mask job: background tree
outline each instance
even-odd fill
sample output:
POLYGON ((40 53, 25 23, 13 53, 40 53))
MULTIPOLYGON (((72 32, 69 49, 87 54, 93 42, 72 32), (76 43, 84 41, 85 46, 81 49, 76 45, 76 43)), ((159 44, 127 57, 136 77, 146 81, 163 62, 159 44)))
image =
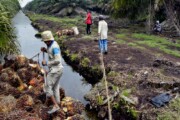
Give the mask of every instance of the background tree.
POLYGON ((167 16, 167 20, 168 18, 172 24, 175 28, 177 32, 178 36, 180 36, 180 20, 179 22, 180 15, 179 17, 180 11, 177 10, 180 10, 180 6, 174 7, 175 6, 177 6, 174 4, 179 4, 180 5, 180 1, 170 0, 163 0, 164 5, 166 9, 167 16))
POLYGON ((17 0, 1 0, 0 3, 0 55, 15 53, 17 53, 19 51, 17 45, 18 45, 18 41, 17 43, 16 38, 14 34, 13 29, 11 25, 11 18, 14 16, 18 9, 20 9, 20 8, 19 4, 17 0))
POLYGON ((148 32, 152 30, 152 22, 153 24, 155 20, 161 20, 161 22, 165 20, 166 19, 170 19, 171 21, 171 22, 176 29, 179 34, 179 26, 178 15, 180 12, 180 11, 176 10, 175 11, 175 6, 177 10, 180 6, 176 5, 180 3, 180 1, 176 0, 112 0, 112 10, 114 14, 112 14, 116 17, 126 17, 131 19, 132 20, 142 21, 146 21, 147 31, 148 32), (165 10, 165 14, 164 12, 165 10))

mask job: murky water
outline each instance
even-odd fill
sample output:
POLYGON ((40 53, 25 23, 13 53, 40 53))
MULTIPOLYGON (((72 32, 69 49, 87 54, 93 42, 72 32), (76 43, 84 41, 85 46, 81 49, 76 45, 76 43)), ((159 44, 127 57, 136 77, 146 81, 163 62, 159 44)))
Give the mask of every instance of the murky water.
MULTIPOLYGON (((36 54, 40 52, 40 48, 47 46, 39 39, 37 39, 34 35, 39 32, 31 26, 31 22, 27 16, 21 11, 14 17, 13 21, 13 25, 15 28, 15 32, 17 36, 17 38, 21 46, 20 45, 21 54, 25 55, 27 58, 31 58, 32 57, 36 54)), ((82 79, 84 78, 77 73, 78 72, 73 71, 71 67, 66 64, 63 59, 64 70, 60 83, 61 87, 65 89, 66 96, 70 96, 73 98, 77 99, 83 103, 83 104, 87 104, 87 100, 86 102, 83 96, 91 89, 91 85, 87 83, 82 79)), ((37 60, 41 62, 42 58, 42 54, 40 54, 39 59, 37 58, 39 57, 34 58, 34 60, 37 60)))

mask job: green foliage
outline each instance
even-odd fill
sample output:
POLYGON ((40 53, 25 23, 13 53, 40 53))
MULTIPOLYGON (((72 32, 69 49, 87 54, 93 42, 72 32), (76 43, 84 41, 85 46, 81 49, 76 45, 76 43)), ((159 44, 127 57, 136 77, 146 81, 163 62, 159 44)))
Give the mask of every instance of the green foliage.
POLYGON ((171 111, 167 111, 163 112, 163 114, 159 115, 158 114, 157 120, 179 120, 177 115, 176 115, 171 111))
MULTIPOLYGON (((116 105, 117 109, 118 109, 122 112, 128 115, 131 119, 136 120, 139 114, 135 107, 130 104, 129 103, 129 102, 122 98, 120 98, 120 100, 118 104, 116 105)), ((132 90, 130 89, 125 89, 127 90, 123 90, 121 94, 122 95, 126 97, 129 97, 132 92, 132 90)))
POLYGON ((70 55, 70 51, 68 50, 66 50, 65 53, 68 57, 70 55))
POLYGON ((102 105, 103 103, 103 97, 99 95, 98 95, 97 99, 99 100, 97 100, 99 105, 102 105))
POLYGON ((112 85, 114 86, 112 86, 114 91, 117 91, 119 89, 118 86, 112 85))
POLYGON ((20 8, 20 6, 18 0, 1 0, 0 2, 3 6, 5 10, 6 13, 7 11, 8 16, 13 17, 20 8))
POLYGON ((128 17, 132 19, 136 18, 139 16, 137 15, 143 14, 147 14, 147 9, 150 2, 148 1, 150 0, 113 0, 112 6, 114 13, 115 17, 128 17))
POLYGON ((93 71, 99 72, 98 71, 100 72, 101 70, 100 65, 95 65, 90 68, 92 68, 92 72, 93 71))
POLYGON ((148 15, 149 11, 149 7, 151 7, 152 11, 156 9, 158 9, 154 6, 157 5, 157 7, 162 6, 162 4, 163 0, 112 0, 113 2, 112 1, 112 6, 113 12, 115 17, 127 17, 131 19, 138 19, 145 20, 147 19, 149 14, 148 15))
POLYGON ((84 58, 83 59, 80 64, 84 67, 88 67, 90 63, 90 59, 86 57, 84 58))
POLYGON ((117 110, 120 109, 120 104, 118 103, 113 103, 112 107, 117 110))
POLYGON ((71 57, 71 61, 73 62, 77 60, 78 60, 78 54, 72 54, 71 57))
POLYGON ((130 96, 131 92, 131 89, 127 89, 122 91, 122 95, 126 96, 126 97, 130 96))
POLYGON ((170 103, 170 107, 174 110, 178 112, 180 115, 180 98, 178 98, 174 100, 170 103))
POLYGON ((137 119, 138 115, 138 111, 136 111, 134 107, 130 107, 127 112, 128 112, 133 119, 137 119))
POLYGON ((118 73, 114 71, 110 71, 108 74, 108 77, 114 77, 118 75, 118 73))
POLYGON ((8 54, 17 52, 18 50, 17 46, 18 44, 15 38, 16 38, 13 32, 13 29, 11 25, 11 19, 20 7, 19 8, 19 4, 17 0, 1 0, 0 3, 0 52, 1 56, 3 54, 8 54))
MULTIPOLYGON (((58 11, 64 8, 68 8, 69 7, 74 8, 78 6, 81 6, 82 8, 86 8, 86 6, 87 6, 92 3, 90 1, 82 0, 45 0, 47 1, 43 0, 33 0, 33 1, 26 5, 25 9, 28 10, 33 11, 39 13, 46 13, 47 11, 48 9, 49 13, 51 10, 52 12, 55 6, 56 7, 58 6, 57 12, 58 11), (46 12, 44 12, 45 10, 46 12)), ((56 10, 54 11, 55 13, 56 11, 56 10)))

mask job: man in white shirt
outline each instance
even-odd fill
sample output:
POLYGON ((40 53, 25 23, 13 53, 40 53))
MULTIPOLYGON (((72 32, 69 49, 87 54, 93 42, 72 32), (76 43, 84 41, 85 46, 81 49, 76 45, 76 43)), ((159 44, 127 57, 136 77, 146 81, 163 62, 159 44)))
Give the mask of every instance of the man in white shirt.
POLYGON ((47 75, 47 80, 45 85, 45 89, 47 97, 51 97, 50 98, 54 104, 52 110, 49 110, 48 113, 50 114, 55 112, 60 109, 58 104, 60 104, 60 96, 59 92, 60 86, 59 87, 60 77, 61 77, 63 72, 63 68, 60 53, 60 48, 58 44, 54 39, 53 35, 52 35, 51 31, 45 31, 41 33, 42 39, 47 46, 47 48, 43 47, 41 49, 42 52, 46 52, 48 55, 48 61, 47 63, 44 59, 42 62, 43 67, 44 66, 47 65, 49 67, 49 71, 47 75))
POLYGON ((98 29, 99 43, 100 52, 106 54, 107 54, 108 50, 107 52, 107 41, 108 35, 107 37, 108 30, 108 26, 105 20, 104 21, 104 16, 100 15, 99 18, 98 29))

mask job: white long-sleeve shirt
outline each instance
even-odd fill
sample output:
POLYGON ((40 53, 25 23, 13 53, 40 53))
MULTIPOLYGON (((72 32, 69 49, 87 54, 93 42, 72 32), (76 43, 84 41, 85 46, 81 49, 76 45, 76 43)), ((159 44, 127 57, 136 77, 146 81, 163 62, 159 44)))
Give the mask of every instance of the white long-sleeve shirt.
POLYGON ((60 50, 59 46, 56 41, 53 41, 51 45, 47 48, 48 57, 49 57, 48 63, 48 67, 49 67, 51 73, 55 73, 59 71, 63 68, 60 54, 60 50))
POLYGON ((109 37, 107 36, 108 30, 108 26, 105 20, 101 20, 100 22, 99 20, 98 27, 98 34, 100 34, 100 39, 106 39, 109 37))

